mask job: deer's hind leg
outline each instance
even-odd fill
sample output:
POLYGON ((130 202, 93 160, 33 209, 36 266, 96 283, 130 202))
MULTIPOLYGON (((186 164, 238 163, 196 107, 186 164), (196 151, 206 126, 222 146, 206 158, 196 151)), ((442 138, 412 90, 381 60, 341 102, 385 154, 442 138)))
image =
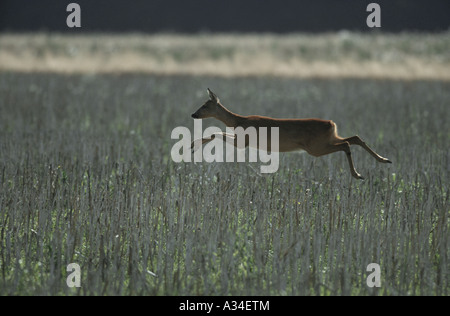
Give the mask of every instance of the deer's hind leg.
POLYGON ((323 147, 319 150, 318 148, 313 151, 314 152, 308 151, 308 152, 313 155, 317 157, 320 156, 325 155, 339 151, 344 151, 346 155, 349 165, 352 176, 357 179, 364 179, 356 170, 353 162, 352 155, 350 150, 350 146, 349 142, 335 139, 333 143, 330 143, 323 147))
POLYGON ((333 151, 344 151, 346 155, 349 165, 352 176, 357 179, 364 179, 355 169, 350 149, 350 145, 347 141, 344 142, 331 145, 335 150, 333 151))
POLYGON ((392 163, 390 160, 381 156, 374 151, 358 136, 351 136, 353 137, 344 138, 341 140, 347 142, 351 145, 358 145, 362 147, 368 152, 378 161, 384 163, 392 163))

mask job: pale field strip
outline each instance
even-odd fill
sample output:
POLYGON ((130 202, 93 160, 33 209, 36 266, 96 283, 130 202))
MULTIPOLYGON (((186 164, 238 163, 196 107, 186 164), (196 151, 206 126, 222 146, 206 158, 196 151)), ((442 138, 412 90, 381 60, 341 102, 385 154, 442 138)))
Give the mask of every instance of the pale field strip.
POLYGON ((272 76, 306 78, 318 77, 329 78, 370 78, 410 80, 431 79, 450 81, 450 33, 426 34, 405 33, 396 35, 377 33, 368 34, 345 32, 338 33, 273 35, 274 34, 210 34, 188 35, 166 34, 147 35, 141 34, 100 34, 90 35, 37 33, 33 34, 0 34, 0 71, 68 73, 69 74, 86 73, 122 73, 135 72, 166 75, 210 75, 223 77, 246 76, 272 76))

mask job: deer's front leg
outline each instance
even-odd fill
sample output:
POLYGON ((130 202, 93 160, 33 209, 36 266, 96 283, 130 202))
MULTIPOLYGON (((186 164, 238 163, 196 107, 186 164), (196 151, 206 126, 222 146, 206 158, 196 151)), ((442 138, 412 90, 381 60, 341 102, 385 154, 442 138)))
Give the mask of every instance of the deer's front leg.
POLYGON ((193 141, 192 140, 191 147, 192 153, 193 153, 198 150, 198 149, 202 147, 202 145, 211 141, 215 138, 215 136, 214 134, 209 137, 211 138, 205 138, 197 139, 193 141))
POLYGON ((203 146, 203 144, 205 144, 213 140, 217 137, 222 137, 222 140, 231 143, 236 146, 235 143, 236 135, 223 132, 218 132, 213 134, 209 137, 206 137, 199 139, 194 140, 191 144, 191 148, 192 152, 193 153, 203 146))

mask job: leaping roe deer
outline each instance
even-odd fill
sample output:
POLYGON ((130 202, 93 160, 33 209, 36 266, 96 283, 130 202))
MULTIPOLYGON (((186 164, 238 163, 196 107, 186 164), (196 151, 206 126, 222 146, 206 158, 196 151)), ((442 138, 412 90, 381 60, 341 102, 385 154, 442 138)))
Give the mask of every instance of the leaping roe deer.
MULTIPOLYGON (((191 116, 195 119, 201 119, 213 117, 221 121, 228 127, 236 128, 241 126, 244 130, 249 127, 255 127, 258 132, 260 127, 266 127, 270 130, 271 127, 279 127, 279 152, 287 152, 299 150, 304 150, 311 155, 317 157, 336 152, 341 151, 345 152, 350 167, 350 171, 353 177, 357 179, 364 179, 355 169, 350 149, 350 145, 358 145, 362 147, 374 157, 378 161, 384 163, 391 163, 390 160, 379 155, 374 151, 358 136, 343 138, 337 134, 337 126, 333 121, 312 118, 308 119, 279 119, 255 115, 249 116, 243 116, 233 113, 225 108, 220 102, 217 96, 208 88, 209 99, 191 116)), ((207 138, 202 138, 201 143, 203 144, 213 140, 219 134, 230 140, 234 139, 234 146, 238 147, 237 138, 232 135, 225 133, 216 133, 207 138)), ((267 150, 270 150, 270 132, 269 133, 267 146, 267 150)), ((245 139, 245 148, 249 145, 248 138, 245 139)), ((192 148, 194 148, 194 144, 197 140, 192 143, 192 148)))

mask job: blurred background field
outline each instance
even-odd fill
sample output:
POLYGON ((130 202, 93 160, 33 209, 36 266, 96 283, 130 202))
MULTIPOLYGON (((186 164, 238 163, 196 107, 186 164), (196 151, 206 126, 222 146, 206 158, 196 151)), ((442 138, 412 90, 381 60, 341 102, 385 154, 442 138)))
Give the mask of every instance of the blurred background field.
POLYGON ((0 70, 28 72, 32 71, 66 73, 107 73, 136 72, 171 75, 176 74, 222 76, 258 76, 317 77, 332 78, 345 77, 364 78, 417 79, 450 79, 450 33, 405 33, 401 34, 361 33, 342 31, 337 33, 313 34, 208 34, 192 35, 170 34, 109 34, 91 34, 85 35, 36 33, 30 34, 0 34, 0 70))

